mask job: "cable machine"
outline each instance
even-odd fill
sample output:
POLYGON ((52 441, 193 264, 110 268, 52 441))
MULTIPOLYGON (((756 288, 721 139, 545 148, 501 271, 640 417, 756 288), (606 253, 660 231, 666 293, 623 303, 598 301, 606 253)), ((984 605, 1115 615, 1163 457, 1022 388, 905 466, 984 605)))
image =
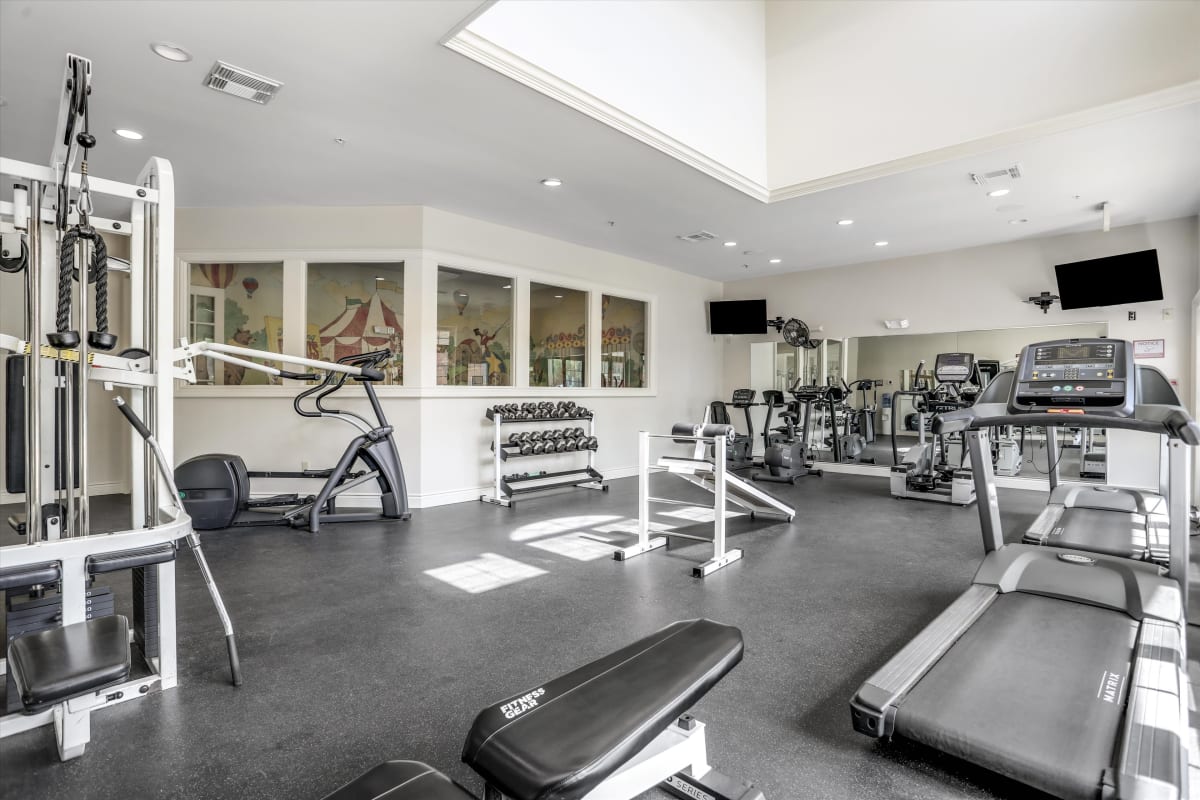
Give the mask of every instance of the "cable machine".
POLYGON ((90 737, 91 712, 177 686, 175 554, 184 544, 191 549, 223 625, 234 686, 242 683, 233 626, 172 481, 174 379, 189 378, 191 363, 177 369, 171 343, 174 323, 174 201, 172 165, 163 158, 152 157, 133 184, 88 177, 87 153, 97 142, 88 130, 88 101, 93 87, 90 61, 68 53, 55 140, 48 167, 0 157, 0 172, 12 188, 11 199, 0 200, 0 231, 20 237, 19 256, 6 258, 1 278, 8 293, 20 282, 24 305, 23 336, 0 335, 0 352, 6 358, 6 423, 10 423, 4 457, 7 489, 24 493, 25 514, 10 521, 25 543, 0 547, 0 588, 9 594, 53 599, 59 612, 37 630, 15 631, 10 623, 5 673, 16 685, 24 711, 0 717, 0 738, 53 723, 61 759, 81 756, 90 737), (112 532, 92 530, 88 501, 89 393, 100 387, 114 393, 113 415, 99 424, 115 424, 119 412, 129 424, 131 505, 128 529, 112 532), (118 615, 97 616, 90 610, 89 587, 97 575, 133 569, 134 622, 118 615), (125 349, 113 355, 116 338, 107 328, 107 273, 114 268, 129 271, 131 332, 125 349), (128 220, 107 219, 92 215, 92 193, 129 204, 128 220), (103 235, 129 236, 131 256, 127 266, 108 259, 103 235), (145 669, 133 669, 134 654, 145 662, 145 669), (82 150, 79 172, 72 171, 82 150))

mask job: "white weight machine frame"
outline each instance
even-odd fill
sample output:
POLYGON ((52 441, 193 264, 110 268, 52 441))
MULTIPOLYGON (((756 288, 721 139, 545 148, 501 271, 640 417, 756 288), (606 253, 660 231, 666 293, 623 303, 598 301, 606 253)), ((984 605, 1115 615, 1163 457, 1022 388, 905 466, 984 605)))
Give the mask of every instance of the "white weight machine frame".
MULTIPOLYGON (((150 158, 134 184, 89 177, 90 192, 130 202, 129 220, 89 218, 97 230, 130 238, 130 264, 114 264, 116 271, 128 271, 130 288, 130 332, 122 348, 141 348, 150 356, 130 359, 87 350, 87 270, 81 267, 77 301, 78 329, 86 333, 78 349, 60 350, 39 344, 52 329, 57 295, 57 232, 52 224, 56 212, 46 194, 63 179, 75 190, 82 184, 67 148, 56 139, 49 167, 0 157, 0 175, 16 180, 12 199, 0 202, 4 230, 26 234, 29 259, 20 277, 0 277, 0 281, 24 281, 26 341, 10 336, 0 337, 0 349, 25 360, 25 423, 26 440, 25 543, 0 547, 0 567, 9 568, 57 561, 61 574, 62 625, 86 621, 87 557, 184 540, 193 534, 189 517, 171 501, 170 490, 142 437, 131 427, 131 515, 128 530, 92 535, 88 529, 86 396, 89 382, 128 391, 126 403, 146 424, 170 463, 173 446, 175 364, 170 346, 174 323, 174 179, 171 164, 161 157, 150 158), (79 443, 67 442, 66 461, 71 465, 77 445, 80 465, 75 476, 69 467, 64 489, 56 490, 57 451, 53 421, 57 379, 42 361, 72 362, 79 365, 79 443), (43 527, 42 507, 65 497, 70 516, 57 527, 43 527)), ((175 561, 159 563, 157 587, 159 656, 147 660, 153 674, 68 700, 33 714, 12 713, 0 718, 0 738, 54 723, 60 758, 80 756, 90 737, 90 712, 177 686, 175 561)), ((69 89, 60 98, 58 140, 70 114, 69 89)), ((74 63, 83 61, 90 82, 90 61, 68 54, 65 87, 74 63)))

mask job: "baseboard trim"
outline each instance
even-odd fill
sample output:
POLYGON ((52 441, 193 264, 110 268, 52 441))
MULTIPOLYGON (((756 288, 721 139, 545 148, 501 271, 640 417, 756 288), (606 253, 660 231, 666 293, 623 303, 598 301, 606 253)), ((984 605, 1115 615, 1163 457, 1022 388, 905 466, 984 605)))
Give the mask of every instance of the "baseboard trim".
MULTIPOLYGON (((490 484, 423 493, 410 493, 409 498, 410 507, 414 509, 430 508, 468 502, 478 502, 480 497, 491 493, 493 488, 490 484)), ((338 496, 339 503, 348 507, 369 508, 380 508, 379 495, 372 493, 346 493, 338 496)), ((605 469, 602 473, 606 481, 637 476, 638 470, 636 465, 605 469)), ((273 496, 276 492, 251 492, 252 499, 263 499, 273 496)))
MULTIPOLYGON (((92 483, 88 496, 119 494, 129 494, 131 490, 129 481, 112 481, 106 482, 92 483)), ((0 504, 11 504, 24 503, 25 493, 9 493, 5 491, 0 491, 0 504)))

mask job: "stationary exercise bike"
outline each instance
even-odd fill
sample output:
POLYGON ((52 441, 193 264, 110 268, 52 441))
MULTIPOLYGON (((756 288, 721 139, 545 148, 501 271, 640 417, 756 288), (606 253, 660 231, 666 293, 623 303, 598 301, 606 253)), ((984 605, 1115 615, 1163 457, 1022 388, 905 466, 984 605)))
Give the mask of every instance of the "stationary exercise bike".
MULTIPOLYGON (((386 418, 372 384, 383 377, 378 368, 391 359, 391 351, 383 350, 343 357, 336 363, 363 369, 354 380, 361 381, 376 420, 372 421, 353 412, 329 408, 323 402, 345 385, 350 376, 344 372, 328 371, 322 381, 297 395, 292 406, 303 417, 338 419, 360 431, 348 445, 336 465, 329 469, 292 471, 248 471, 242 458, 232 454, 207 454, 187 460, 176 469, 175 479, 195 530, 271 525, 288 525, 318 532, 322 522, 355 522, 410 518, 404 473, 393 437, 393 429, 386 418), (250 478, 325 479, 317 495, 283 494, 257 500, 251 499, 250 478), (337 498, 346 491, 372 481, 378 485, 381 510, 337 510, 337 498), (309 409, 304 404, 310 397, 314 405, 309 409), (361 461, 363 470, 351 471, 361 461)), ((283 377, 301 380, 317 380, 318 374, 279 373, 283 377)))
MULTIPOLYGON (((727 469, 736 470, 756 466, 753 460, 754 428, 749 408, 759 404, 755 402, 756 391, 752 389, 735 389, 728 405, 744 411, 747 433, 743 435, 735 433, 728 437, 726 451, 727 469)), ((710 405, 710 424, 733 425, 724 401, 713 401, 710 405)))
POLYGON ((764 454, 764 472, 756 472, 751 475, 751 480, 794 484, 800 478, 807 476, 822 476, 822 470, 814 469, 809 457, 809 443, 813 418, 812 407, 816 396, 804 391, 807 387, 801 387, 799 378, 788 391, 796 398, 795 410, 786 408, 780 415, 786 426, 783 430, 777 429, 773 434, 770 428, 770 420, 773 408, 782 406, 782 392, 774 390, 764 391, 763 395, 768 405, 767 425, 764 434, 766 446, 764 454), (800 432, 797 436, 796 423, 802 420, 800 432))

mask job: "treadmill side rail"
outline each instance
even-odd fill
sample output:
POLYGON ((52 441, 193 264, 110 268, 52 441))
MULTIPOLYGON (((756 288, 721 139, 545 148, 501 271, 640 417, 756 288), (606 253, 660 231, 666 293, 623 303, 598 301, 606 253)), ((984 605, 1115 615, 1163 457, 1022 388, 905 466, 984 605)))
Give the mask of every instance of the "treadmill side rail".
POLYGON ((1141 624, 1116 777, 1119 798, 1134 800, 1187 798, 1188 736, 1187 682, 1183 638, 1179 625, 1148 619, 1141 624))
POLYGON ((877 738, 890 738, 893 731, 897 703, 947 651, 993 602, 998 593, 995 587, 975 584, 970 587, 861 686, 851 702, 852 725, 856 731, 877 738))

